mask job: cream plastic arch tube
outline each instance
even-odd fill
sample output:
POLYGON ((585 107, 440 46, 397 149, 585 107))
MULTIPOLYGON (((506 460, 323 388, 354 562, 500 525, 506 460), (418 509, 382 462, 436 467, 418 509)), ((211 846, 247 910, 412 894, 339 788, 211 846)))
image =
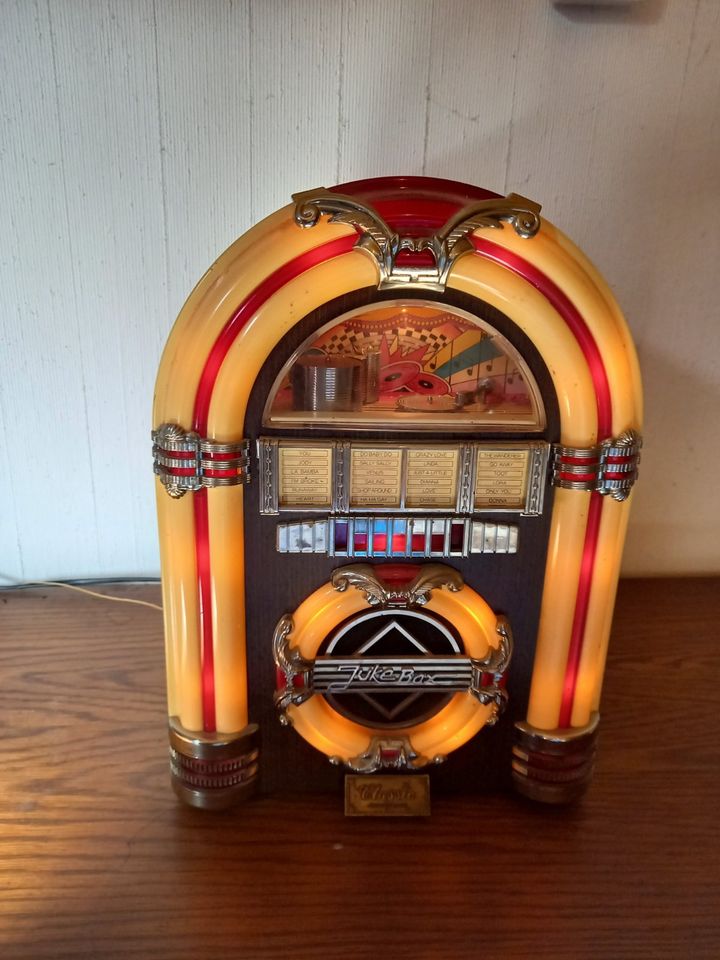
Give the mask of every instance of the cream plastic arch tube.
MULTIPOLYGON (((497 231, 492 242, 520 256, 543 272, 564 294, 581 315, 597 346, 607 377, 612 406, 612 432, 615 437, 628 430, 642 429, 642 395, 637 357, 626 324, 606 284, 584 255, 553 225, 546 223, 530 245, 510 230, 497 231)), ((565 585, 578 582, 589 495, 560 489, 556 491, 541 618, 527 721, 538 729, 552 729, 558 726, 564 667, 567 661, 575 599, 565 585)), ((570 725, 584 727, 598 708, 613 607, 630 505, 629 500, 621 503, 608 498, 603 506, 579 669, 570 725)), ((582 438, 570 424, 575 420, 560 396, 561 420, 561 441, 565 446, 592 447, 593 437, 582 438)), ((463 257, 451 282, 471 292, 467 285, 467 272, 477 274, 480 285, 485 277, 474 257, 463 257)), ((551 365, 557 348, 543 349, 537 334, 526 330, 551 365)), ((551 339, 557 331, 557 323, 548 323, 545 330, 551 339)), ((517 314, 509 314, 520 324, 517 314)))
MULTIPOLYGON (((556 312, 538 292, 499 266, 465 256, 451 278, 451 286, 480 297, 508 314, 534 341, 541 354, 547 358, 560 404, 563 441, 572 446, 592 446, 598 437, 593 388, 580 347, 556 312)), ((373 266, 367 257, 354 252, 315 267, 287 285, 269 299, 245 327, 232 346, 217 379, 208 422, 211 435, 228 441, 240 438, 249 395, 254 379, 279 337, 278 324, 269 322, 272 317, 282 317, 280 335, 322 303, 348 290, 348 278, 352 276, 354 286, 365 286, 375 282, 373 266)), ((543 686, 533 681, 533 690, 541 691, 531 700, 530 722, 549 728, 557 726, 575 599, 566 584, 577 581, 585 530, 587 495, 572 491, 556 491, 558 504, 552 519, 551 544, 556 544, 548 563, 535 666, 543 686)), ((231 626, 241 621, 240 609, 244 595, 244 579, 237 576, 216 586, 216 607, 231 611, 227 621, 231 626)), ((240 534, 242 506, 238 498, 238 509, 231 517, 223 508, 226 497, 213 497, 209 505, 211 519, 216 511, 223 513, 221 523, 240 534)), ((233 645, 238 636, 234 630, 216 635, 216 649, 233 645)), ((211 537, 211 563, 222 562, 222 555, 216 555, 211 537)), ((241 695, 228 686, 230 700, 241 695)), ((223 708, 217 717, 226 717, 223 708)))
MULTIPOLYGON (((179 316, 161 362, 154 404, 154 426, 169 422, 189 428, 193 419, 193 402, 205 361, 217 338, 241 301, 267 276, 284 264, 288 250, 294 256, 348 233, 348 227, 330 228, 330 236, 299 230, 286 211, 257 226, 271 232, 260 251, 256 274, 248 263, 246 238, 229 248, 198 285, 179 316)), ((157 506, 166 619, 169 708, 188 730, 202 730, 200 637, 194 523, 191 498, 170 499, 158 482, 157 506)), ((207 499, 212 570, 223 572, 212 577, 212 610, 215 670, 216 731, 233 734, 247 724, 245 646, 244 565, 235 545, 243 542, 243 492, 241 487, 220 487, 207 499), (233 564, 226 563, 229 551, 233 553, 233 564)), ((295 321, 319 304, 331 290, 335 296, 375 279, 369 259, 355 251, 344 257, 342 269, 335 260, 314 269, 311 285, 305 275, 285 286, 244 327, 224 363, 214 391, 208 419, 208 435, 228 443, 242 438, 245 409, 254 378, 279 336, 275 324, 262 321, 287 308, 294 296, 297 308, 288 307, 295 321)))

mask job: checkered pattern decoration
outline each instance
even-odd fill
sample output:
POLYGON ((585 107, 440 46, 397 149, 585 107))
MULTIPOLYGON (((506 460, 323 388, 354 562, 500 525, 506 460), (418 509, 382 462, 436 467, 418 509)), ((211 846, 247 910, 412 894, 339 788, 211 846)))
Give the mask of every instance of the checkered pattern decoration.
POLYGON ((450 343, 452 338, 443 333, 436 333, 430 330, 419 330, 409 327, 385 331, 384 334, 354 331, 345 329, 341 332, 332 333, 327 339, 316 344, 328 354, 346 354, 361 355, 367 349, 379 349, 382 336, 385 335, 391 341, 397 339, 397 349, 403 354, 423 348, 433 355, 450 343))
POLYGON ((418 330, 411 328, 402 328, 397 331, 398 340, 403 351, 410 349, 417 349, 423 346, 434 354, 450 343, 452 338, 443 333, 437 333, 432 330, 418 330))
POLYGON ((334 333, 326 340, 318 344, 327 354, 343 354, 362 355, 363 351, 369 348, 378 349, 381 338, 380 334, 344 330, 339 333, 334 333))

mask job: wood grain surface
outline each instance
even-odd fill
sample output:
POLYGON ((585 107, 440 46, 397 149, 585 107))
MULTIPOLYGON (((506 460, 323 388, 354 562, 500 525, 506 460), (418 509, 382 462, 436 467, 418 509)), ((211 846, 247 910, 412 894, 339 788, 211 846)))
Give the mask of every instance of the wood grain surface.
MULTIPOLYGON (((718 630, 720 583, 710 579, 624 581, 621 585, 602 710, 600 757, 593 786, 583 802, 570 810, 539 808, 512 796, 436 800, 430 820, 345 820, 340 796, 258 799, 232 812, 215 815, 179 807, 168 783, 161 616, 152 609, 101 602, 50 588, 0 593, 0 674, 2 678, 2 770, 0 782, 0 953, 4 960, 58 958, 367 958, 612 958, 715 958, 720 955, 718 789, 718 630)), ((106 592, 156 599, 157 587, 102 587, 106 592)))

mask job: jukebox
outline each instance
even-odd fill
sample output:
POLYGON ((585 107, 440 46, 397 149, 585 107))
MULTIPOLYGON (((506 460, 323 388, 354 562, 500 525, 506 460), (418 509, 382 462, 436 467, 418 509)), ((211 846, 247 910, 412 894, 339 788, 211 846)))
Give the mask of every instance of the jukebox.
POLYGON ((391 802, 414 790, 481 792, 511 787, 540 801, 563 802, 582 794, 593 772, 602 678, 629 504, 640 452, 641 391, 636 355, 626 326, 609 289, 586 258, 524 198, 439 179, 395 177, 308 191, 237 240, 206 273, 187 301, 166 344, 156 386, 153 437, 165 620, 171 777, 178 796, 197 807, 226 807, 255 791, 339 790, 389 781, 391 802))

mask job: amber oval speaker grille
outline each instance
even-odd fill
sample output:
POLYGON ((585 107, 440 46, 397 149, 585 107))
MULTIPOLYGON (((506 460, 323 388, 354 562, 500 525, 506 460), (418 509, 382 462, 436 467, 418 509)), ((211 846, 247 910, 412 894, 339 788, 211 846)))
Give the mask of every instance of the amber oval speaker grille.
MULTIPOLYGON (((417 659, 463 655, 464 648, 457 631, 443 618, 425 611, 385 608, 353 616, 339 625, 321 646, 319 653, 327 657, 342 657, 376 664, 386 658, 408 658, 417 659)), ((445 691, 433 692, 410 687, 397 691, 367 690, 323 694, 327 701, 336 711, 355 722, 371 728, 397 729, 413 726, 433 716, 448 703, 452 695, 445 691)))

